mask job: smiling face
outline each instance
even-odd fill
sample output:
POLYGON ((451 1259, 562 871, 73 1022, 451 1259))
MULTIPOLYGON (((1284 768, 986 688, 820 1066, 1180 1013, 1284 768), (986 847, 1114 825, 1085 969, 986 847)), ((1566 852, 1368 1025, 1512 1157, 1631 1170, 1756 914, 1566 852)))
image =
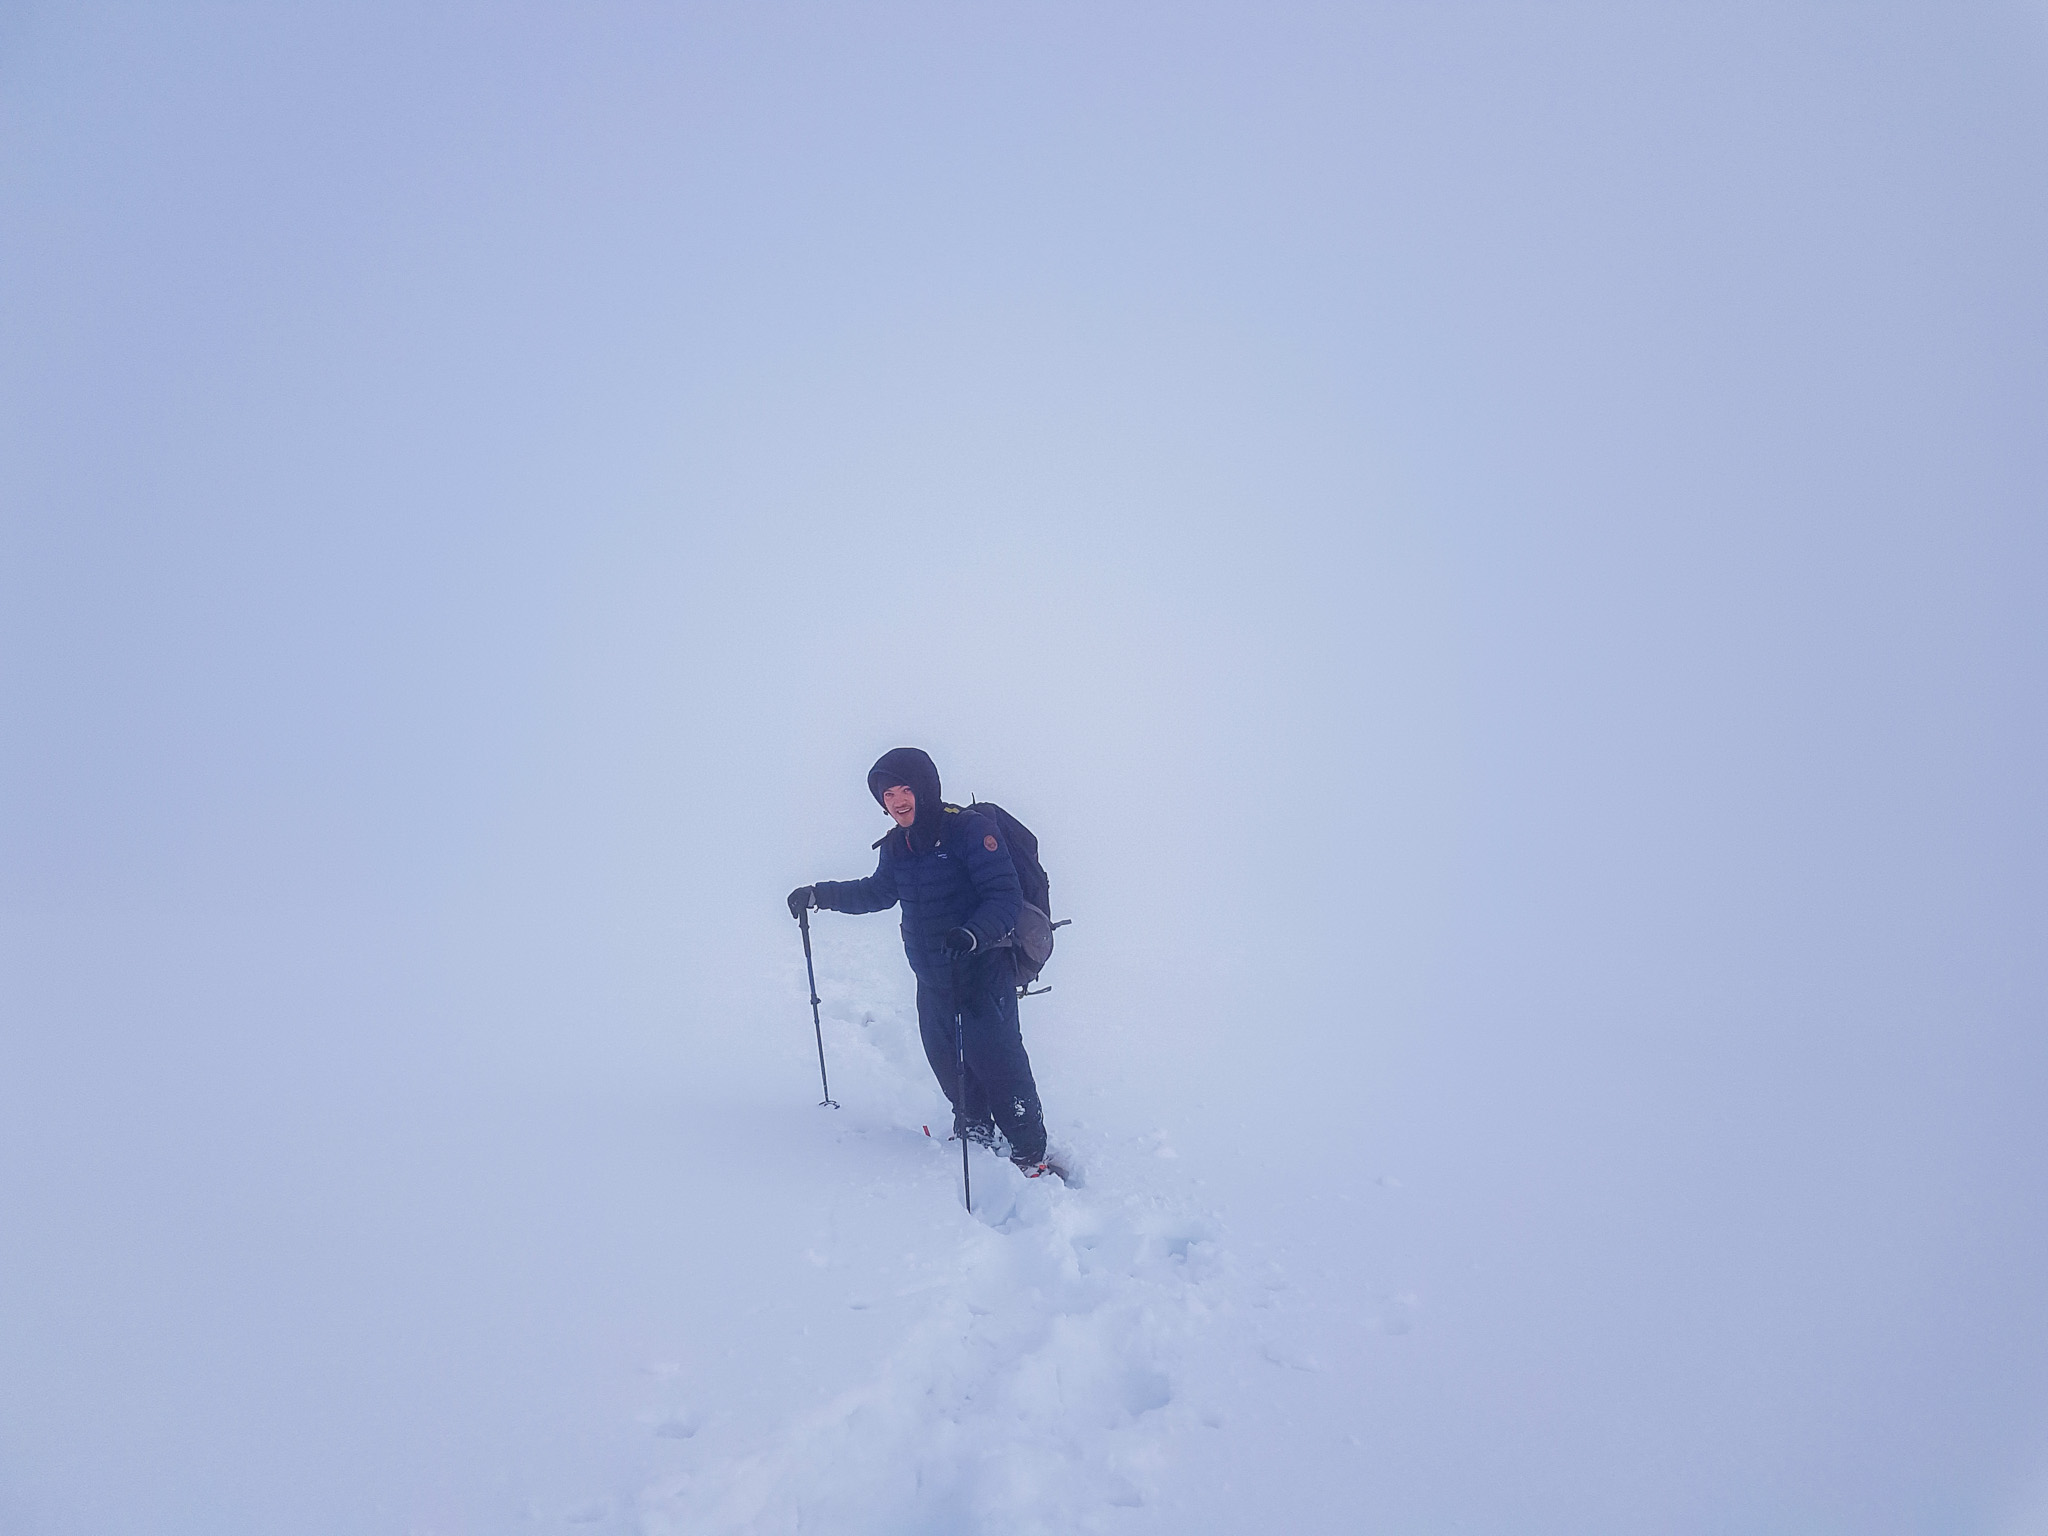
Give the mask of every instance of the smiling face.
POLYGON ((883 807, 900 827, 908 828, 914 819, 916 807, 915 796, 909 787, 898 785, 885 789, 882 796, 883 807))

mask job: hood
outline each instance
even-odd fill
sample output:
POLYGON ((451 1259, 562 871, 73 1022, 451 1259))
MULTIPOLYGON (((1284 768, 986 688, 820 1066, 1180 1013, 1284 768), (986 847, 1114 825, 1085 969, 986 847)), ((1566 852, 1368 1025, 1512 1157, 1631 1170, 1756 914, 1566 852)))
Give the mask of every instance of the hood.
POLYGON ((928 754, 914 747, 899 747, 884 753, 869 771, 867 783, 879 806, 885 789, 899 784, 909 787, 916 799, 916 810, 911 830, 922 844, 935 832, 943 814, 940 780, 937 768, 928 754))

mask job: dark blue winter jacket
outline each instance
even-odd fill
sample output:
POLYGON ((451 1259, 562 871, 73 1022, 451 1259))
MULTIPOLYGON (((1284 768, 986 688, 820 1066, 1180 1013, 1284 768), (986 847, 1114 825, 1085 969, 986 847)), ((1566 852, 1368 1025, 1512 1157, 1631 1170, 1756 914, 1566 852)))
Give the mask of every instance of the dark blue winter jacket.
POLYGON ((922 807, 912 834, 899 827, 882 840, 877 871, 862 880, 820 883, 814 887, 817 906, 846 913, 873 913, 900 903, 903 913, 901 929, 909 965, 922 976, 945 977, 950 963, 941 940, 950 929, 965 926, 976 936, 976 953, 990 949, 1013 932, 1023 898, 1015 868, 995 821, 973 810, 945 805, 927 833, 922 807))
POLYGON ((1023 899, 1019 881, 1000 828, 988 816, 944 803, 937 767, 922 749, 901 746, 883 754, 868 774, 868 788, 886 810, 886 791, 896 785, 911 790, 916 810, 910 827, 894 829, 876 845, 881 851, 877 872, 861 881, 819 883, 813 889, 819 907, 850 913, 876 912, 900 903, 904 912, 901 928, 909 963, 920 976, 946 978, 950 962, 941 941, 948 930, 965 926, 975 935, 977 955, 990 951, 1013 932, 1023 899))

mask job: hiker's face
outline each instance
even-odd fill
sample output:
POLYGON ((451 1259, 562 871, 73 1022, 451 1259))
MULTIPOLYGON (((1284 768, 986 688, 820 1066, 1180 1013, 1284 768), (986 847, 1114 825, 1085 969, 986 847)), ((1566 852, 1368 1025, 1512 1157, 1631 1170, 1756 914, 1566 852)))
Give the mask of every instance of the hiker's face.
POLYGON ((906 786, 894 786, 884 790, 882 800, 884 808, 899 826, 908 828, 915 817, 916 803, 914 793, 906 786))

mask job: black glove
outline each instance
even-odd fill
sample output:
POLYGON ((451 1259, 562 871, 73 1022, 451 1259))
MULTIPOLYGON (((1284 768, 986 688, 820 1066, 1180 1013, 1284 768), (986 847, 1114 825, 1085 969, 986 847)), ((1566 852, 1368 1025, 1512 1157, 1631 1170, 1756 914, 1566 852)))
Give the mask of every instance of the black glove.
POLYGON ((804 911, 817 905, 815 888, 811 886, 801 886, 792 891, 788 898, 788 905, 792 918, 800 920, 804 911))
POLYGON ((942 944, 949 956, 957 958, 973 952, 977 947, 977 941, 972 931, 964 926, 951 929, 943 936, 942 944))

